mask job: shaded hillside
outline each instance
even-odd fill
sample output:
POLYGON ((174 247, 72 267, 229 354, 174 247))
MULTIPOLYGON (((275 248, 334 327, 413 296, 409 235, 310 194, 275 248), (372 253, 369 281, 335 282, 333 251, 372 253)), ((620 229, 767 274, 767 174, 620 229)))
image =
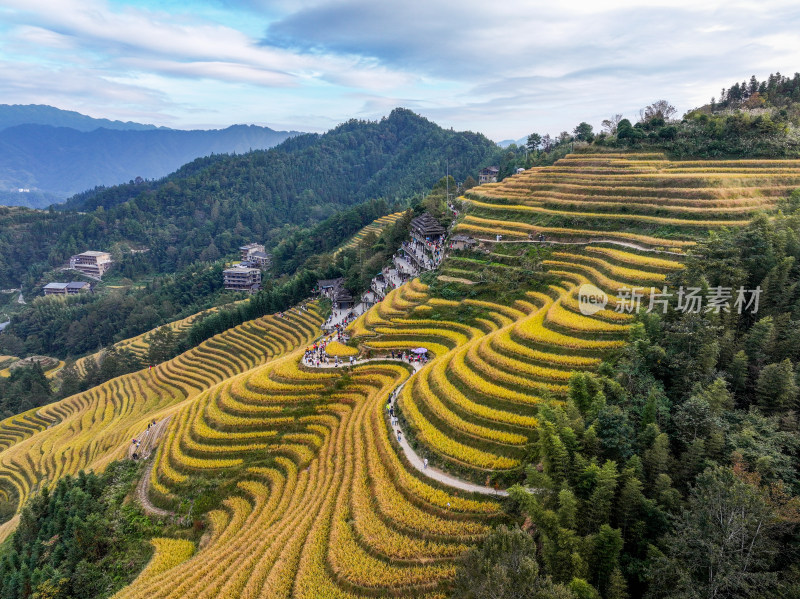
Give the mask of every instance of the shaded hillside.
POLYGON ((46 206, 93 187, 113 185, 139 178, 150 179, 163 177, 188 162, 202 156, 221 153, 239 153, 273 147, 297 132, 275 131, 265 127, 238 125, 221 130, 182 131, 163 128, 147 130, 120 130, 97 128, 91 131, 80 131, 72 128, 35 124, 23 124, 0 130, 0 202, 10 205, 46 206), (19 192, 21 188, 29 191, 19 192))
MULTIPOLYGON (((299 204, 350 204, 376 197, 404 197, 427 189, 442 176, 449 160, 450 173, 462 180, 497 149, 495 144, 480 134, 446 130, 406 109, 396 109, 388 116, 377 122, 350 120, 324 134, 306 134, 289 139, 272 150, 216 161, 212 165, 205 159, 185 167, 159 184, 157 193, 175 196, 171 183, 184 188, 218 177, 220 189, 233 183, 232 191, 250 195, 255 198, 280 201, 290 210, 299 204)), ((70 199, 63 208, 85 210, 101 206, 106 208, 131 198, 138 190, 122 186, 92 195, 90 202, 81 196, 70 199)))

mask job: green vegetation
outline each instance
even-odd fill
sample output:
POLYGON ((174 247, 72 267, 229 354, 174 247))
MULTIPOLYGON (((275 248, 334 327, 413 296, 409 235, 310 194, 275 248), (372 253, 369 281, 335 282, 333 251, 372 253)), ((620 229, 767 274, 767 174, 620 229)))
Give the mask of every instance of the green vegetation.
POLYGON ((402 209, 409 201, 413 203, 413 199, 391 205, 383 200, 375 200, 341 211, 312 227, 298 229, 285 237, 272 249, 273 264, 271 271, 276 276, 294 272, 302 268, 313 268, 317 262, 314 258, 332 252, 345 240, 353 235, 376 219, 402 209))
POLYGON ((166 322, 191 315, 216 305, 227 303, 239 298, 239 294, 224 291, 222 287, 222 273, 224 262, 196 263, 174 274, 160 276, 138 289, 110 289, 102 293, 77 295, 66 297, 38 297, 27 308, 13 316, 11 323, 0 338, 0 353, 20 356, 32 354, 40 354, 62 357, 82 355, 150 330, 166 322))
POLYGON ((133 504, 124 500, 131 491, 141 469, 137 463, 125 461, 111 464, 102 475, 81 472, 75 477, 62 478, 51 491, 46 487, 26 505, 21 514, 20 523, 15 533, 0 551, 0 595, 6 599, 46 598, 51 599, 99 599, 108 597, 133 580, 153 554, 149 539, 162 532, 164 526, 152 522, 133 504))
POLYGON ((573 599, 574 596, 566 586, 553 584, 551 578, 540 576, 539 566, 534 557, 536 546, 532 537, 519 529, 509 529, 501 525, 487 537, 481 547, 472 549, 464 559, 464 565, 455 581, 455 597, 467 599, 517 599, 523 597, 527 599, 573 599))
POLYGON ((11 369, 8 378, 0 377, 0 414, 3 418, 38 407, 48 404, 53 400, 53 392, 49 381, 38 362, 27 366, 22 366, 11 369))
MULTIPOLYGON (((800 542, 800 498, 797 373, 799 369, 800 291, 794 282, 800 277, 800 195, 795 193, 776 217, 758 216, 745 228, 718 231, 691 251, 685 268, 667 276, 671 287, 762 289, 758 311, 683 313, 673 302, 666 314, 642 313, 631 331, 629 343, 595 373, 573 373, 565 402, 549 400, 542 404, 525 486, 539 489, 534 495, 517 486, 511 491, 510 513, 530 524, 540 574, 575 590, 578 580, 592 587, 590 596, 671 598, 720 597, 795 597, 800 584, 796 564, 800 542)), ((509 559, 501 550, 499 562, 509 559)))
POLYGON ((282 285, 275 287, 269 286, 246 301, 230 309, 223 309, 203 318, 193 325, 186 336, 186 343, 179 345, 177 351, 181 351, 197 345, 203 341, 217 334, 243 323, 266 315, 285 310, 301 302, 309 296, 317 281, 316 273, 306 270, 302 270, 282 285))
MULTIPOLYGON (((430 187, 448 167, 461 178, 473 173, 492 156, 497 146, 483 136, 445 130, 407 110, 398 109, 380 122, 350 121, 323 135, 302 135, 272 150, 199 159, 160 181, 134 183, 88 192, 75 197, 55 211, 40 212, 17 208, 0 208, 0 287, 22 287, 26 299, 39 294, 42 283, 76 276, 58 271, 72 255, 88 248, 111 250, 116 263, 96 294, 60 300, 38 300, 12 316, 12 323, 0 340, 4 353, 22 356, 35 353, 62 357, 83 355, 168 322, 241 297, 222 290, 221 271, 243 243, 263 241, 274 254, 274 278, 308 269, 325 270, 329 266, 313 257, 331 251, 370 222, 399 208, 391 204, 430 187)), ((363 287, 379 256, 373 253, 371 263, 358 259, 359 273, 355 272, 353 255, 343 251, 336 266, 354 287, 363 287)), ((385 239, 387 251, 398 243, 385 239)))

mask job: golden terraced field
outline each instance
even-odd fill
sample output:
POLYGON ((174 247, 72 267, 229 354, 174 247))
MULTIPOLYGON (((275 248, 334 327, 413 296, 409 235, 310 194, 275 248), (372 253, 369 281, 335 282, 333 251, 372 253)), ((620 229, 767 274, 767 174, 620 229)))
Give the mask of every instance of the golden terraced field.
MULTIPOLYGON (((240 325, 155 368, 120 377, 89 391, 0 423, 0 497, 15 507, 43 484, 83 468, 99 468, 124 455, 131 440, 153 419, 171 418, 149 471, 149 501, 163 509, 182 512, 189 485, 206 484, 223 497, 207 514, 209 531, 200 549, 181 541, 157 538, 155 558, 134 583, 116 595, 117 599, 142 599, 196 597, 445 597, 458 557, 502 517, 500 504, 489 496, 473 496, 440 486, 411 469, 386 423, 385 404, 391 393, 405 382, 397 402, 408 434, 434 463, 481 484, 520 465, 537 424, 537 407, 543 398, 564 396, 572 372, 596 369, 605 355, 624 345, 633 316, 614 309, 622 305, 620 289, 660 287, 682 265, 683 253, 711 227, 738 226, 759 209, 774 209, 778 198, 800 185, 800 164, 792 161, 671 162, 656 154, 582 154, 470 191, 458 230, 493 242, 496 235, 524 244, 541 232, 556 243, 543 263, 554 282, 541 290, 524 293, 510 305, 475 299, 454 302, 433 297, 431 289, 417 280, 395 290, 349 328, 362 352, 384 357, 390 351, 426 347, 433 359, 415 374, 407 364, 377 359, 348 371, 303 367, 303 349, 318 336, 323 316, 316 305, 240 325), (590 316, 581 315, 576 292, 583 283, 592 283, 610 295, 607 307, 590 316), (454 316, 464 309, 476 316, 465 323, 454 316)), ((456 253, 442 265, 442 273, 477 281, 478 260, 456 253)), ((487 244, 498 268, 515 269, 501 247, 487 244)), ((14 529, 14 518, 0 528, 3 538, 14 529)))
MULTIPOLYGON (((498 183, 473 188, 463 200, 465 216, 455 229, 486 240, 491 248, 498 233, 507 242, 527 243, 541 232, 554 244, 543 266, 561 281, 543 292, 530 292, 510 306, 463 300, 484 310, 485 315, 471 328, 453 321, 425 317, 448 302, 430 298, 423 288, 402 287, 354 324, 352 331, 363 347, 381 351, 425 346, 436 356, 402 391, 399 403, 410 430, 428 457, 476 481, 484 482, 498 471, 519 467, 536 424, 537 405, 544 396, 563 396, 572 371, 595 369, 605 355, 624 344, 632 316, 618 296, 632 289, 643 293, 642 306, 648 308, 651 288, 661 289, 670 273, 682 268, 682 253, 711 228, 744 224, 757 210, 774 209, 779 197, 800 186, 799 161, 671 162, 656 154, 570 155, 551 167, 532 169, 498 183), (580 312, 577 292, 583 283, 591 283, 609 295, 607 308, 587 317, 580 312)), ((443 275, 477 281, 477 260, 455 254, 442 267, 443 275)), ((494 249, 485 259, 498 259, 497 268, 513 270, 494 249)))

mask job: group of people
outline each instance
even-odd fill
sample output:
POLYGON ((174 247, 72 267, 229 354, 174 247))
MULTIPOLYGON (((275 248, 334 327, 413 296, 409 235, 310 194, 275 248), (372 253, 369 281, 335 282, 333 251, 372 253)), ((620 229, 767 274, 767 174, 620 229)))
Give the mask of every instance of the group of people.
POLYGON ((428 360, 427 354, 420 354, 403 351, 398 351, 390 350, 390 357, 393 359, 400 359, 405 362, 408 362, 409 364, 418 363, 422 365, 426 364, 428 360))
POLYGON ((331 314, 325 322, 322 328, 327 330, 340 331, 345 329, 357 316, 354 309, 342 310, 334 309, 331 314), (334 325, 333 322, 339 320, 334 325), (345 315, 342 317, 342 312, 345 315))
POLYGON ((150 433, 151 428, 156 425, 156 420, 152 420, 148 425, 146 430, 140 438, 132 438, 132 445, 133 451, 130 457, 134 460, 136 460, 140 457, 139 450, 141 443, 150 433))
MULTIPOLYGON (((396 390, 388 397, 386 408, 389 416, 391 429, 395 431, 398 443, 402 442, 402 431, 399 427, 399 419, 395 412, 395 408, 394 404, 397 398, 398 390, 396 390)), ((423 469, 427 469, 428 465, 428 458, 423 458, 423 469)))
POLYGON ((434 241, 427 240, 423 243, 413 238, 412 240, 403 242, 402 249, 408 254, 414 257, 418 263, 428 270, 432 270, 433 268, 437 267, 444 257, 444 252, 443 243, 441 239, 434 241))
POLYGON ((374 290, 378 300, 382 300, 389 292, 397 288, 397 284, 390 280, 388 281, 381 281, 376 278, 372 282, 372 289, 374 290))
MULTIPOLYGON (((345 343, 349 338, 341 328, 334 333, 319 342, 315 343, 311 347, 307 347, 304 353, 303 359, 303 363, 308 366, 317 367, 324 365, 332 365, 336 367, 344 365, 344 361, 338 356, 331 357, 326 351, 327 345, 334 340, 345 343)), ((349 356, 349 365, 352 366, 355 362, 354 356, 349 356)))
POLYGON ((414 277, 418 276, 419 270, 413 266, 413 264, 401 256, 395 254, 393 257, 393 262, 395 265, 398 275, 403 283, 414 277))

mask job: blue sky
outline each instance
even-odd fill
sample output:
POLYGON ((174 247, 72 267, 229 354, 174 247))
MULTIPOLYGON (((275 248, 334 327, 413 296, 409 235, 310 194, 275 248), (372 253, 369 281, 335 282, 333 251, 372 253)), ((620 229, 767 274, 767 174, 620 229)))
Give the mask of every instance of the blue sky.
POLYGON ((633 119, 642 106, 665 97, 683 111, 707 102, 722 87, 755 74, 761 78, 776 70, 788 75, 800 70, 800 5, 795 1, 651 0, 647 2, 596 0, 589 2, 441 0, 139 0, 0 0, 0 102, 49 104, 99 117, 145 122, 180 128, 204 128, 246 123, 320 132, 350 118, 378 119, 396 106, 408 107, 448 128, 477 130, 496 140, 522 137, 533 131, 555 134, 585 120, 598 128, 602 119, 620 112, 633 119))

